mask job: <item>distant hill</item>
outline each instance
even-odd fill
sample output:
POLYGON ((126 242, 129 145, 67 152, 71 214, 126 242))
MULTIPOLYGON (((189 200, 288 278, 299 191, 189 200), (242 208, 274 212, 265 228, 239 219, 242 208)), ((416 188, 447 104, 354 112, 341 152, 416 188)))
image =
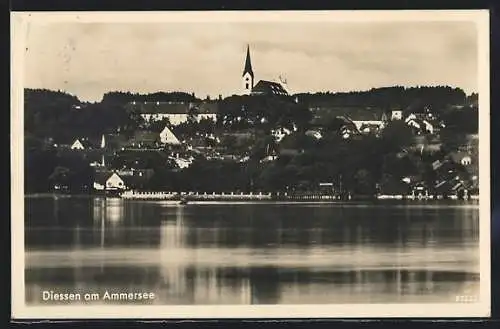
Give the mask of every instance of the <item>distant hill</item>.
POLYGON ((303 93, 295 94, 299 102, 306 104, 310 108, 333 107, 371 107, 383 109, 397 109, 418 108, 424 106, 430 106, 438 109, 453 104, 464 104, 468 98, 466 94, 461 88, 453 88, 448 86, 426 87, 413 87, 407 88, 399 86, 393 87, 375 88, 365 91, 342 92, 336 93, 327 92, 311 93, 303 93))
POLYGON ((136 93, 124 92, 115 91, 104 94, 101 102, 105 103, 112 102, 116 102, 122 104, 124 104, 135 101, 138 102, 198 102, 202 100, 198 98, 193 93, 179 92, 159 92, 147 94, 140 94, 136 93))

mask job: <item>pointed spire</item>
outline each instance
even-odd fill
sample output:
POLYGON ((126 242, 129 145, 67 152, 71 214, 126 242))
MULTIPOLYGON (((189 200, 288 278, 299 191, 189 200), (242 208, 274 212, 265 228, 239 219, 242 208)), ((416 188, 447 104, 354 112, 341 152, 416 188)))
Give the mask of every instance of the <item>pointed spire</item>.
POLYGON ((249 45, 247 45, 247 52, 246 56, 245 67, 243 73, 244 76, 248 71, 252 77, 253 79, 254 75, 252 68, 250 54, 249 45))

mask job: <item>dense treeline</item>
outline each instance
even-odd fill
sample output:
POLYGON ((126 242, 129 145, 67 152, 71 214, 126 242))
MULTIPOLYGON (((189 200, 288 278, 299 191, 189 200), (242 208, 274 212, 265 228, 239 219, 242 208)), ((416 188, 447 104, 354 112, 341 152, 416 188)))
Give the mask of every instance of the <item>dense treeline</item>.
POLYGON ((81 103, 77 97, 61 92, 41 90, 26 89, 24 104, 25 132, 34 138, 45 139, 49 138, 56 143, 69 143, 79 137, 98 138, 104 133, 109 133, 119 131, 125 134, 129 134, 134 131, 141 122, 140 114, 127 109, 117 101, 109 100, 105 103, 81 103))
POLYGON ((196 97, 194 93, 176 92, 159 92, 147 94, 143 94, 126 92, 120 92, 110 92, 103 95, 102 102, 105 103, 111 102, 114 103, 125 104, 132 101, 143 102, 196 102, 201 100, 196 97))
POLYGON ((351 107, 375 107, 387 109, 398 108, 404 109, 413 107, 417 109, 425 105, 429 106, 436 109, 441 109, 451 104, 464 104, 467 97, 464 91, 459 88, 453 88, 448 86, 426 87, 416 87, 406 88, 399 85, 394 87, 376 88, 366 91, 343 92, 335 93, 328 92, 312 93, 300 93, 295 95, 300 101, 309 107, 332 107, 336 106, 351 107))

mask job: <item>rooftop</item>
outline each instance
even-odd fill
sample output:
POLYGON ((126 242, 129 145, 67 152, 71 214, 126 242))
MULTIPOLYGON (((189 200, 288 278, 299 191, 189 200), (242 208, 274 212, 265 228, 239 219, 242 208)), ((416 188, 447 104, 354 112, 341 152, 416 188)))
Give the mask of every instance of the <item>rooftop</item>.
POLYGON ((175 102, 131 102, 126 105, 127 108, 138 111, 144 114, 188 114, 191 108, 196 108, 198 109, 197 113, 204 114, 214 113, 215 115, 218 111, 218 103, 214 102, 189 103, 175 102))

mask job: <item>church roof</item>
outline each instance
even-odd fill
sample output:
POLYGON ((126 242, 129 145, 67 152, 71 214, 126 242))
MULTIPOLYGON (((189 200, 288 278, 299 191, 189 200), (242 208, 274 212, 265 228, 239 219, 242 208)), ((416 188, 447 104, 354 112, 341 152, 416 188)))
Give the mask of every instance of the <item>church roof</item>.
POLYGON ((247 52, 246 56, 245 67, 242 76, 244 76, 248 71, 252 77, 253 79, 254 75, 252 68, 250 55, 249 46, 247 46, 247 52))
POLYGON ((260 80, 255 86, 252 90, 252 93, 257 94, 263 94, 282 95, 288 95, 288 93, 280 83, 263 80, 260 80))

